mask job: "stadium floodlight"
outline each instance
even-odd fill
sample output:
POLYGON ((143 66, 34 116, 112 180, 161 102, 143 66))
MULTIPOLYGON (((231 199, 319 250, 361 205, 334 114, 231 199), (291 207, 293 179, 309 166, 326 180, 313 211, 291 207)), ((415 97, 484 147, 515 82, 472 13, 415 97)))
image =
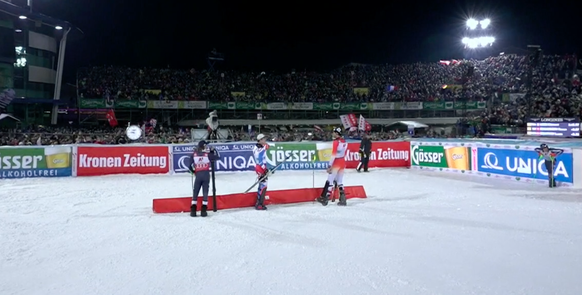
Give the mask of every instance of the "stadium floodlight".
POLYGON ((27 16, 21 15, 20 14, 19 19, 23 20, 27 19, 27 16))
POLYGON ((495 38, 490 36, 486 36, 488 37, 484 37, 470 38, 466 37, 462 39, 462 43, 464 44, 466 48, 474 49, 479 48, 490 47, 495 42, 495 38))
POLYGON ((57 30, 61 30, 64 28, 61 26, 57 26, 59 25, 55 26, 55 29, 57 30))
POLYGON ((471 18, 467 20, 467 24, 466 22, 468 28, 472 30, 476 29, 479 24, 480 23, 476 20, 472 18, 471 18))
POLYGON ((491 20, 487 18, 487 19, 482 20, 478 23, 480 24, 482 29, 486 29, 491 23, 491 20))

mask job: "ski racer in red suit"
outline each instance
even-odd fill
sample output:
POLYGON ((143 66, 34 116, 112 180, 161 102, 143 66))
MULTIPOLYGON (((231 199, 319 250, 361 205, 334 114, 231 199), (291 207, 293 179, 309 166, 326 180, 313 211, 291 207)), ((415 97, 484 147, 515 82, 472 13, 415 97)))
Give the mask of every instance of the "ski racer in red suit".
POLYGON ((327 168, 328 178, 324 186, 324 189, 322 195, 318 200, 322 205, 326 206, 328 202, 334 187, 334 181, 340 191, 340 196, 338 204, 340 206, 346 206, 347 204, 343 183, 343 176, 346 165, 345 158, 348 148, 348 144, 343 137, 341 128, 338 127, 333 130, 333 137, 331 158, 329 163, 329 167, 327 168))

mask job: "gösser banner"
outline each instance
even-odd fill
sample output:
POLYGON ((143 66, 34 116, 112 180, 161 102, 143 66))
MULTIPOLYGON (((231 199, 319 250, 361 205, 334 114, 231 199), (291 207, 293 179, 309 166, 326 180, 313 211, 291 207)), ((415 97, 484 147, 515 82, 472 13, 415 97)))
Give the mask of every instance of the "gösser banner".
POLYGON ((68 146, 55 146, 51 147, 20 148, 6 147, 0 148, 0 179, 9 178, 53 177, 61 177, 72 176, 72 147, 68 146))
POLYGON ((412 167, 421 169, 438 170, 443 170, 456 172, 460 171, 464 173, 468 171, 476 170, 476 162, 477 148, 473 147, 473 148, 454 143, 429 143, 415 142, 410 145, 412 161, 411 162, 412 167))
POLYGON ((79 146, 77 153, 77 176, 90 176, 116 174, 160 174, 169 172, 169 155, 167 146, 110 146, 88 147, 79 146))
MULTIPOLYGON (((529 150, 519 150, 483 148, 478 148, 478 171, 486 176, 499 175, 507 176, 519 180, 522 178, 530 178, 548 180, 548 174, 543 160, 539 160, 537 152, 529 150)), ((557 182, 573 183, 573 156, 571 152, 565 152, 556 158, 557 162, 554 175, 557 182)))

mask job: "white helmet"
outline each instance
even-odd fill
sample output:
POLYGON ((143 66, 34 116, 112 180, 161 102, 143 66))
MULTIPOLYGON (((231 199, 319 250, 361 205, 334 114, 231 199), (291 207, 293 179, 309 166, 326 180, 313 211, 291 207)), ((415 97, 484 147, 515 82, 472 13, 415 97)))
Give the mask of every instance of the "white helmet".
POLYGON ((266 137, 264 134, 261 134, 257 135, 257 141, 259 141, 266 137))

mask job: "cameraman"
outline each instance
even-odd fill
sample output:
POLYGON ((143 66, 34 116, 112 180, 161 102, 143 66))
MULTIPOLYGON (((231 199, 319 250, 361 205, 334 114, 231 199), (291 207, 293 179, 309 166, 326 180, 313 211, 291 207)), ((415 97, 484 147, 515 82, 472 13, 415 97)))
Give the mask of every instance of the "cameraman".
POLYGON ((369 159, 371 152, 371 145, 372 145, 371 141, 365 133, 363 134, 362 135, 362 139, 360 144, 360 148, 359 152, 361 160, 357 167, 357 171, 360 172, 363 167, 364 171, 364 172, 368 172, 368 167, 369 159))

